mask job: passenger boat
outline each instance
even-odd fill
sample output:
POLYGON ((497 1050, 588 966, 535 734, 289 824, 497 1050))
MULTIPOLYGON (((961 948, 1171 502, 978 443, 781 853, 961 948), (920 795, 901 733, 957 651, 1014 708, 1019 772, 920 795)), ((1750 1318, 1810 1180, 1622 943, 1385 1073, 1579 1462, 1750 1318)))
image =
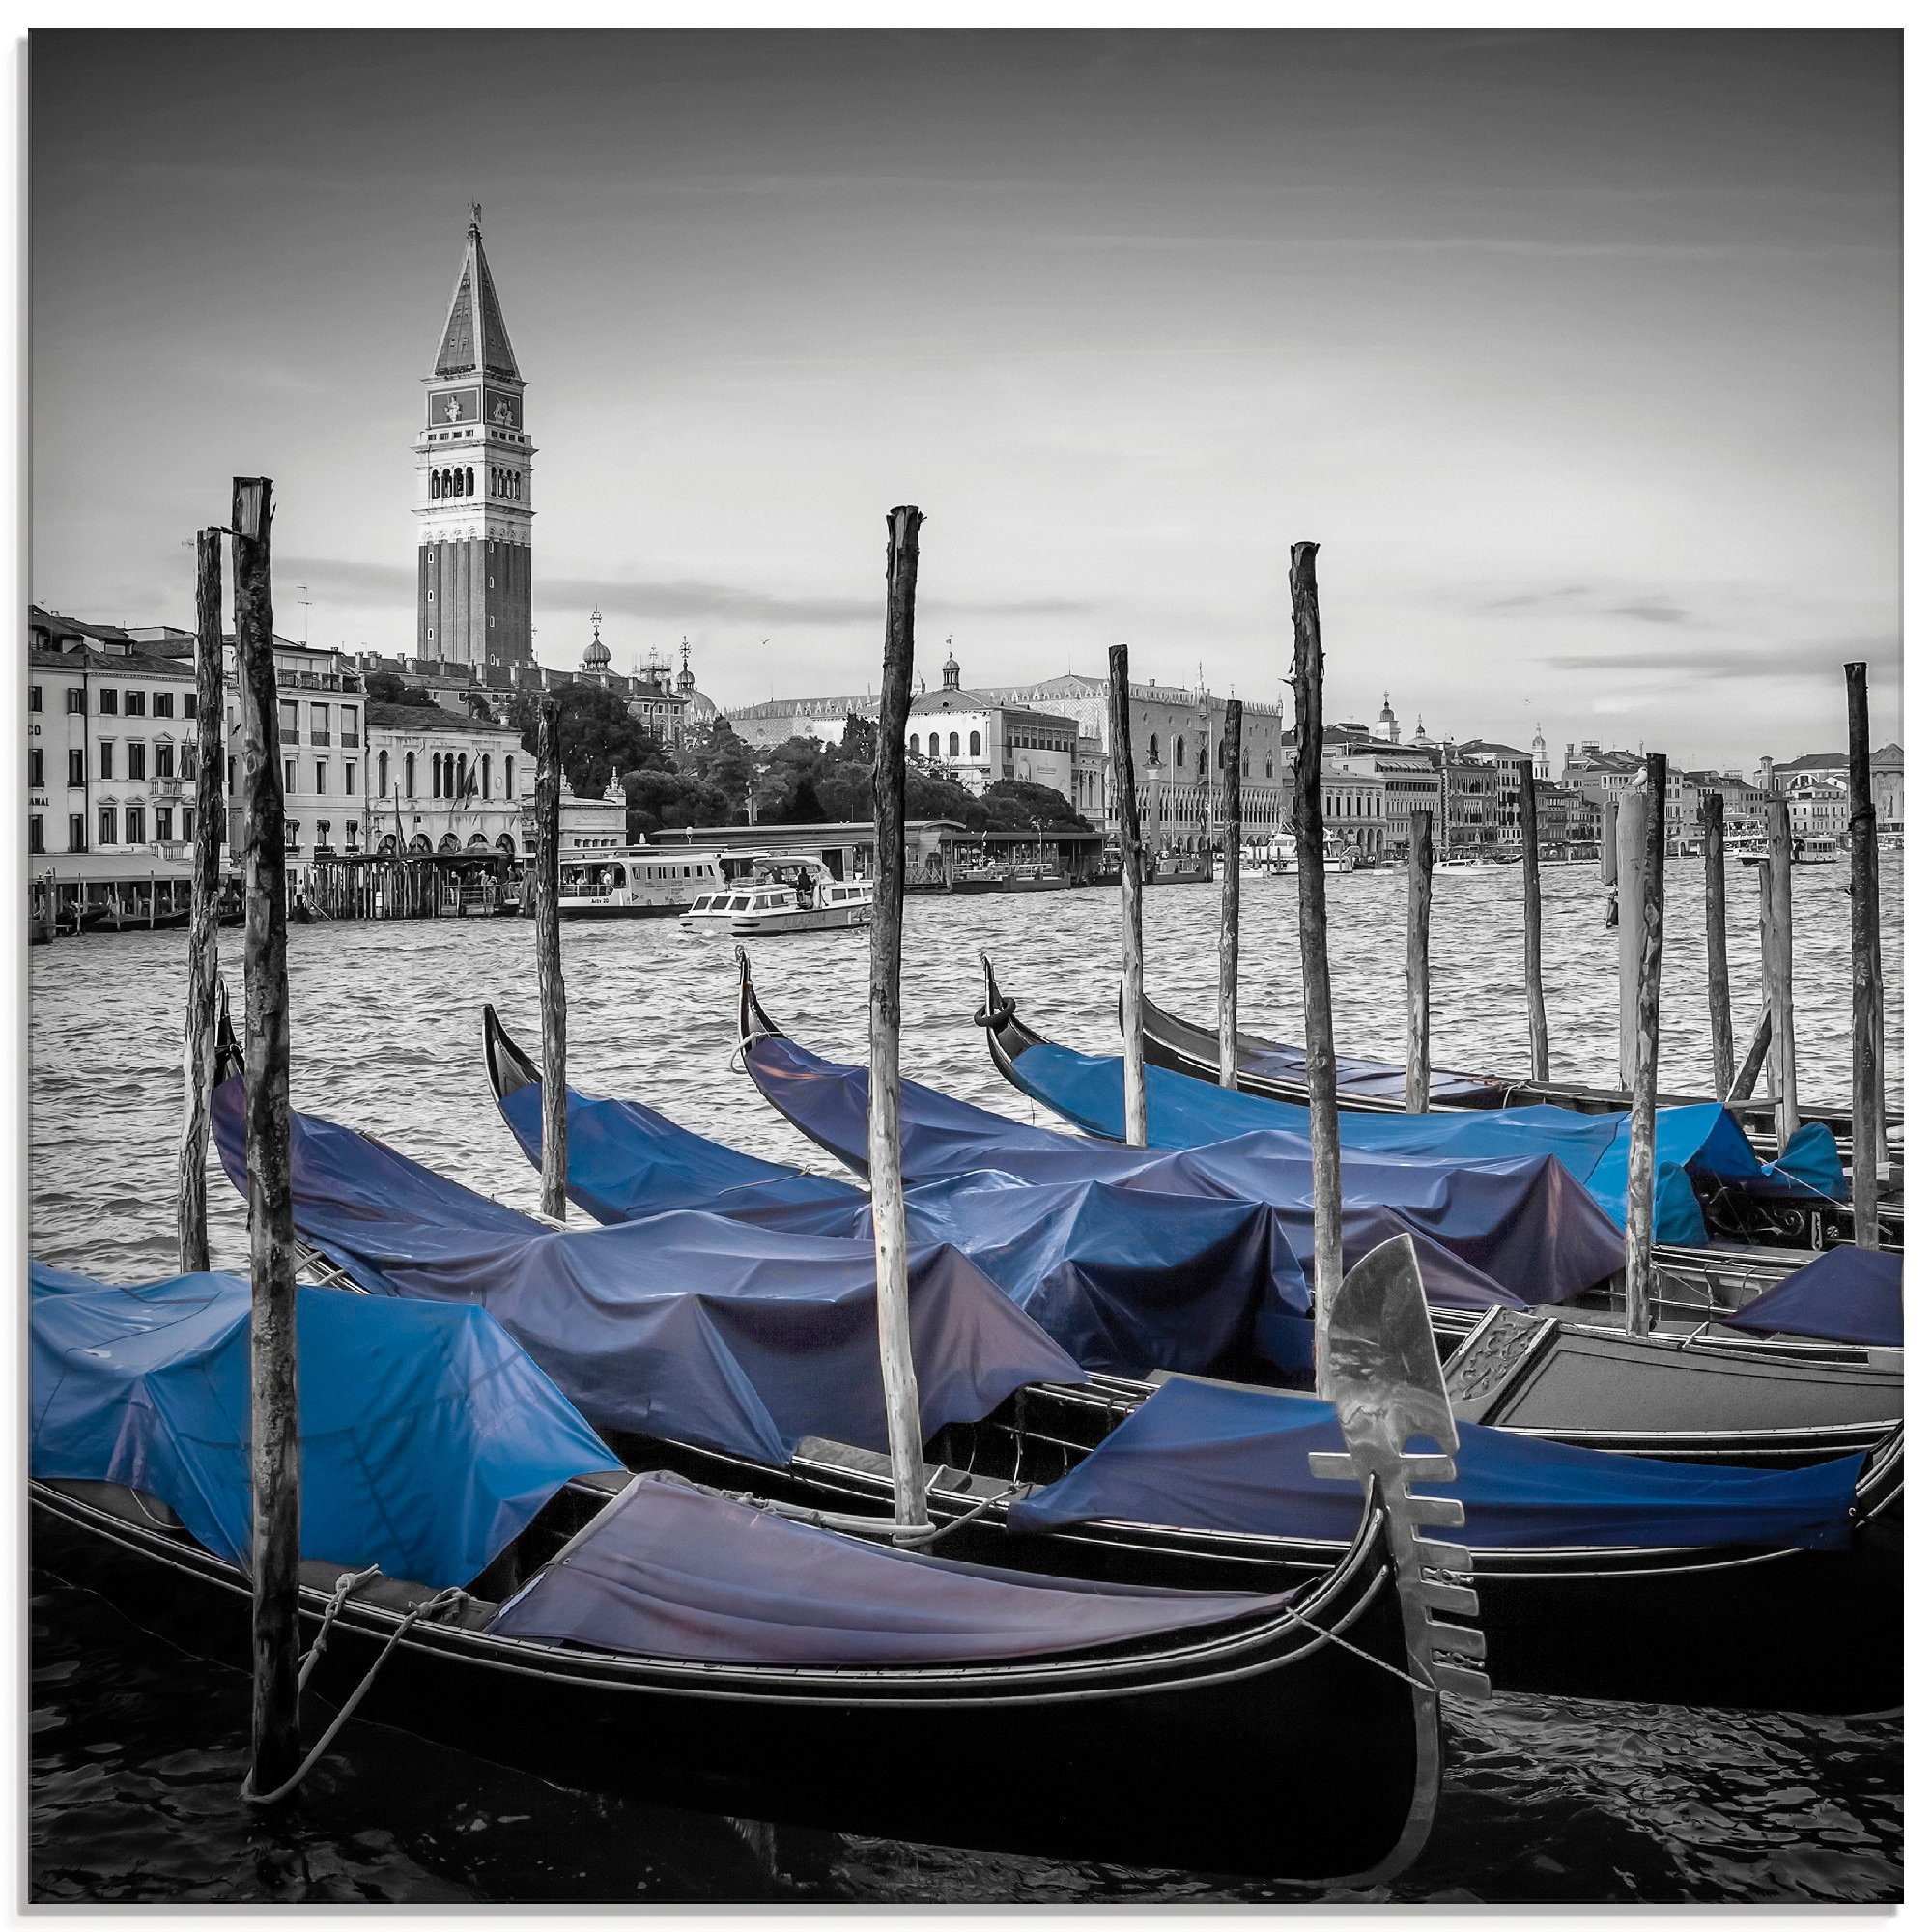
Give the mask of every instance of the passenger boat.
POLYGON ((746 878, 695 899, 680 921, 681 929, 700 933, 725 933, 738 938, 839 929, 869 924, 874 892, 872 880, 838 880, 820 858, 787 854, 758 856, 746 878))
POLYGON ((1195 883, 1206 883, 1210 879, 1211 862, 1209 854, 1161 851, 1146 874, 1146 884, 1152 885, 1195 883))
MULTIPOLYGON (((1430 1108, 1483 1109, 1541 1103, 1586 1113, 1628 1112, 1628 1094, 1577 1083, 1509 1078, 1432 1069, 1430 1108)), ((1183 1019, 1143 996, 1144 1047, 1147 1063, 1219 1085, 1219 1039, 1214 1030, 1183 1019)), ((1303 1048, 1244 1031, 1238 1037, 1237 1079, 1241 1091, 1303 1106, 1307 1104, 1303 1048)), ((1345 1110, 1401 1112, 1405 1103, 1405 1069, 1393 1064, 1339 1058, 1338 1105, 1345 1110)), ((1762 1159, 1777 1153, 1771 1102, 1747 1100, 1727 1107, 1762 1159)), ((1801 1123, 1824 1122, 1831 1130, 1843 1157, 1849 1157, 1852 1124, 1849 1108, 1800 1103, 1801 1123)), ((1886 1122, 1895 1174, 1902 1159, 1904 1116, 1889 1110, 1886 1122)), ((1710 1104, 1710 1096, 1659 1094, 1660 1107, 1710 1104)), ((1810 1245, 1822 1248, 1825 1229, 1821 1208, 1819 1227, 1790 1230, 1811 1236, 1810 1245)), ((1902 1201, 1884 1204, 1881 1212, 1902 1229, 1902 1201)))
MULTIPOLYGON (((1482 1695, 1480 1631, 1435 1618, 1436 1607, 1473 1616, 1474 1596, 1422 1573, 1456 1556, 1417 1531, 1445 1518, 1407 1497, 1406 1459, 1376 1411, 1427 1412, 1428 1396, 1386 1381, 1346 1403, 1347 1474, 1369 1492, 1347 1548, 1296 1588, 1207 1594, 1028 1575, 873 1546, 776 1506, 697 1487, 666 1471, 626 1476, 582 1427, 528 1478, 540 1509, 485 1513, 516 1533, 476 1574, 415 1576, 353 1567, 396 1539, 398 1514, 435 1528, 490 1494, 448 1452, 448 1431, 411 1437, 412 1411, 353 1350, 310 1350, 311 1332, 451 1326, 496 1330, 487 1314, 302 1290, 305 1529, 320 1516, 352 1547, 302 1562, 298 1611, 317 1695, 338 1706, 364 1690, 366 1716, 572 1788, 639 1794, 686 1806, 966 1846, 1369 1885, 1403 1870, 1427 1841, 1439 1795, 1442 1689, 1482 1695), (309 1435, 324 1406, 363 1451, 363 1469, 309 1435), (375 1449, 383 1507, 355 1507, 375 1449), (590 1468, 559 1481, 556 1457, 590 1468)), ((64 1433, 48 1423, 82 1337, 36 1338, 48 1377, 37 1379, 31 1504, 34 1559, 193 1656, 248 1666, 252 1588, 234 1535, 209 1542, 206 1486, 181 1480, 180 1452, 135 1459, 161 1495, 128 1487, 116 1430, 99 1427, 114 1390, 64 1433)), ((150 1286, 168 1297, 224 1285, 244 1341, 233 1359, 245 1418, 246 1283, 207 1275, 150 1286)), ((245 1424, 219 1469, 245 1524, 245 1424)), ((454 1424, 442 1353, 437 1402, 419 1376, 404 1393, 454 1424)), ((106 1322, 145 1291, 100 1291, 106 1322)), ((527 1424, 523 1404, 493 1420, 499 1434, 527 1424)), ((151 1434, 170 1428, 173 1409, 135 1418, 151 1434)), ((150 1345, 134 1378, 156 1372, 150 1345)), ((1365 1350, 1364 1371, 1392 1366, 1365 1350)))
POLYGON ((1000 890, 1006 893, 1026 893, 1064 890, 1069 883, 1054 862, 1022 862, 1014 865, 1001 883, 1000 890))
POLYGON ((1008 868, 1004 865, 988 860, 955 867, 952 875, 952 890, 956 893, 983 893, 1001 890, 1007 877, 1008 868))
MULTIPOLYGON (((1793 866, 1835 865, 1844 855, 1844 849, 1836 838, 1805 836, 1794 838, 1792 841, 1791 862, 1793 866)), ((1769 865, 1769 853, 1766 841, 1759 839, 1745 847, 1737 854, 1746 866, 1759 867, 1769 865)))
POLYGON ((559 867, 558 913, 562 920, 603 920, 677 916, 689 910, 696 897, 711 893, 728 880, 725 854, 701 848, 632 846, 565 861, 559 867))

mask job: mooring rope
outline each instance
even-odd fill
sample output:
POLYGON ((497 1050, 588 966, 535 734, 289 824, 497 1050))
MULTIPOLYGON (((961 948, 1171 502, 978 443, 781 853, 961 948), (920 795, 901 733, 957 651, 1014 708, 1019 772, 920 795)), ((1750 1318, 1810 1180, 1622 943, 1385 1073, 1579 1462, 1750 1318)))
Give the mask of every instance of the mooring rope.
MULTIPOLYGON (((272 1791, 263 1795, 252 1790, 253 1767, 240 1788, 244 1803, 265 1807, 280 1802, 298 1786, 324 1755, 363 1698, 395 1646, 414 1624, 468 1602, 468 1592, 454 1587, 443 1590, 408 1610, 356 1688, 345 1701, 330 1724, 292 1776, 272 1791)), ((303 1688, 336 1615, 355 1589, 382 1572, 374 1564, 364 1571, 340 1577, 324 1615, 322 1626, 298 1674, 298 1692, 303 1688)))

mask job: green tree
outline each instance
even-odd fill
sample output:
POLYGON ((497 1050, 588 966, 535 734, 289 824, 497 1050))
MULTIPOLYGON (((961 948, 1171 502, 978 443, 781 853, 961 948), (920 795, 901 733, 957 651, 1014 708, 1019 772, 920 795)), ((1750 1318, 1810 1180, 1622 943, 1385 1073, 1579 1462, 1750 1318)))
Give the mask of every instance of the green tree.
POLYGON ((1089 822, 1071 807, 1065 796, 1056 789, 1024 781, 1001 780, 988 786, 983 800, 987 826, 997 830, 1030 830, 1037 818, 1045 830, 1093 830, 1089 822))
POLYGON ((827 814, 815 783, 826 762, 823 749, 814 738, 795 736, 773 748, 760 762, 753 787, 758 822, 802 824, 826 822, 827 814))
POLYGON ((754 771, 752 747, 736 733, 725 718, 715 718, 707 730, 692 739, 677 754, 676 769, 720 792, 731 806, 735 817, 729 822, 741 822, 754 771))
POLYGON ((433 708, 435 701, 427 690, 407 684, 398 673, 378 671, 366 674, 364 682, 367 698, 379 702, 433 708))
POLYGON ((627 709, 617 694, 594 684, 569 684, 548 694, 529 692, 520 694, 511 706, 511 722, 521 730, 524 749, 534 756, 537 747, 538 705, 544 696, 555 696, 559 707, 557 727, 563 774, 572 791, 581 797, 598 797, 606 790, 611 773, 646 768, 652 755, 663 754, 657 740, 627 709))
POLYGON ((627 838, 636 842, 651 833, 668 828, 719 826, 733 822, 732 808, 722 792, 688 774, 646 767, 625 774, 623 781, 627 801, 627 838))

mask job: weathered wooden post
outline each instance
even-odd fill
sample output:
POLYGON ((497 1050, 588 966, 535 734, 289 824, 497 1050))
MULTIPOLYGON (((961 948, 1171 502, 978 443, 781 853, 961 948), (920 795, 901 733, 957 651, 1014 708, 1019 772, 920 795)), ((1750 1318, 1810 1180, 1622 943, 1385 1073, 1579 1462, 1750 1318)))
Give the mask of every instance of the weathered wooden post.
POLYGON ((1605 795, 1601 808, 1602 828, 1600 834, 1600 870, 1602 882, 1615 889, 1619 878, 1617 853, 1616 831, 1618 820, 1618 801, 1614 795, 1605 795))
POLYGON ((1144 1047, 1143 919, 1144 885, 1141 834, 1129 708, 1128 650, 1124 644, 1109 647, 1110 704, 1109 709, 1110 751, 1121 853, 1122 995, 1124 1132, 1127 1146, 1143 1148, 1148 1144, 1144 1047))
POLYGON ((1224 869, 1219 950, 1219 1085, 1230 1090, 1238 1087, 1237 1005, 1241 837, 1242 827, 1241 756, 1243 704, 1233 696, 1227 702, 1223 733, 1223 833, 1224 869))
POLYGON ((1626 903, 1625 924, 1637 930, 1641 941, 1636 990, 1635 1058, 1630 1112, 1626 1238, 1627 1330, 1633 1334, 1648 1333, 1654 1320, 1651 1294, 1656 1159, 1656 1120, 1663 924, 1663 876, 1667 762, 1663 753, 1647 754, 1645 786, 1628 794, 1619 820, 1631 810, 1630 800, 1638 799, 1643 818, 1642 861, 1635 897, 1626 903))
POLYGON ((271 586, 272 479, 237 477, 233 490, 234 606, 242 730, 245 822, 245 1119, 251 1270, 252 1763, 246 1789, 265 1798, 292 1777, 299 1762, 298 1695, 299 1444, 297 1386, 297 1287, 290 1147, 285 836, 271 586))
POLYGON ((1878 1179, 1885 1131, 1879 1062, 1883 1018, 1880 974, 1880 932, 1876 818, 1871 793, 1868 702, 1866 666, 1862 662, 1845 665, 1848 696, 1853 1027, 1852 1031, 1853 1203, 1855 1239, 1861 1248, 1879 1244, 1878 1179))
POLYGON ((184 1274, 208 1270, 206 1160, 215 1061, 219 857, 223 817, 223 701, 220 528, 209 528, 197 533, 195 818, 190 893, 187 997, 184 1063, 184 1125, 179 1156, 177 1205, 179 1268, 184 1274))
POLYGON ((1769 901, 1768 968, 1772 1023, 1770 1056, 1776 1110, 1776 1135, 1782 1153, 1798 1127, 1797 1078, 1793 1000, 1793 952, 1791 877, 1792 849, 1788 805, 1780 795, 1767 802, 1769 901))
POLYGON ((1525 770, 1522 775, 1521 838, 1522 842, 1525 984, 1531 1054, 1531 1079, 1540 1083, 1548 1080, 1548 1039, 1542 973, 1540 859, 1536 781, 1533 771, 1525 770))
POLYGON ((561 1222, 566 1217, 568 1151, 565 994, 561 962, 558 902, 561 771, 557 699, 546 696, 539 705, 535 808, 537 848, 533 878, 538 991, 542 1025, 543 1117, 540 1207, 543 1213, 561 1222))
POLYGON ((1328 1318, 1342 1280, 1340 1142, 1337 1116, 1337 1078, 1328 967, 1321 795, 1322 744, 1322 662, 1315 561, 1318 544, 1300 541, 1292 547, 1291 579, 1294 640, 1295 758, 1293 776, 1293 819, 1299 878, 1299 931, 1303 990, 1305 1080, 1309 1104, 1315 1250, 1314 1307, 1317 1362, 1321 1360, 1328 1318))
POLYGON ((1406 974, 1406 1002, 1405 1110, 1411 1113, 1429 1112, 1431 1086, 1429 944, 1433 879, 1433 813, 1426 810, 1410 812, 1408 850, 1408 907, 1406 974))
POLYGON ((899 1042, 904 866, 905 734, 911 697, 920 510, 903 504, 888 513, 886 643, 872 781, 877 873, 870 939, 870 1055, 868 1092, 868 1158, 881 1366, 897 1531, 923 1532, 927 1527, 919 1395, 911 1341, 900 1118, 899 1042))
POLYGON ((1639 986, 1644 925, 1636 913, 1641 895, 1650 813, 1648 801, 1637 796, 1640 784, 1625 792, 1619 802, 1616 833, 1619 924, 1619 1086, 1626 1092, 1634 1091, 1639 986))
POLYGON ((1714 1094, 1722 1101, 1730 1094, 1736 1076, 1735 1049, 1729 986, 1723 842, 1724 825, 1724 799, 1722 793, 1708 793, 1700 806, 1703 835, 1707 987, 1711 1031, 1714 1094))

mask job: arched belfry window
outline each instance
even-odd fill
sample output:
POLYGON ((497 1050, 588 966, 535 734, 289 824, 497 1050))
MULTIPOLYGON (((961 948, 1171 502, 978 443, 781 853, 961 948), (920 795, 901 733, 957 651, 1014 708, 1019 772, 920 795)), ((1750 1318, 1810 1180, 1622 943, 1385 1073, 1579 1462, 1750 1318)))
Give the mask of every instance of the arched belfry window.
POLYGON ((928 747, 928 755, 936 758, 939 754, 939 735, 936 732, 929 734, 928 747))
POLYGON ((473 468, 466 468, 464 472, 465 482, 464 495, 469 496, 474 496, 474 476, 473 468))

